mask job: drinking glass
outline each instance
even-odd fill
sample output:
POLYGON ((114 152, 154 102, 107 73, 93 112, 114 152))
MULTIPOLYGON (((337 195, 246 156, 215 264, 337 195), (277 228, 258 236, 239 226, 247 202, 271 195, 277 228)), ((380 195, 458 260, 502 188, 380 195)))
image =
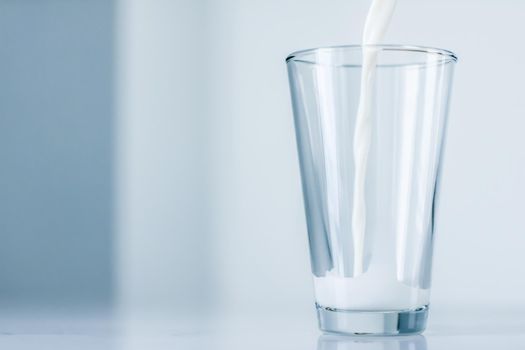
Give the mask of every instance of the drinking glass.
POLYGON ((317 311, 320 329, 326 332, 384 335, 419 333, 425 329, 429 303, 435 218, 451 85, 456 57, 451 51, 425 47, 380 45, 376 46, 348 46, 312 49, 293 53, 286 59, 289 76, 301 173, 317 311), (373 67, 363 68, 364 58, 374 56, 373 67), (365 116, 360 111, 365 103, 365 116))

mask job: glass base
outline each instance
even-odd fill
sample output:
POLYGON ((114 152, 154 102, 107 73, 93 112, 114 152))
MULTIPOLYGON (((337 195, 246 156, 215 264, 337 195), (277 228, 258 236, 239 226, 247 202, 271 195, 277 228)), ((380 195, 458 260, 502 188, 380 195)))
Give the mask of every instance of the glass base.
POLYGON ((327 333, 332 333, 352 335, 366 335, 377 336, 400 335, 418 334, 425 330, 428 313, 428 306, 424 306, 420 308, 412 310, 392 311, 359 311, 343 310, 325 307, 316 304, 319 326, 320 330, 327 333))

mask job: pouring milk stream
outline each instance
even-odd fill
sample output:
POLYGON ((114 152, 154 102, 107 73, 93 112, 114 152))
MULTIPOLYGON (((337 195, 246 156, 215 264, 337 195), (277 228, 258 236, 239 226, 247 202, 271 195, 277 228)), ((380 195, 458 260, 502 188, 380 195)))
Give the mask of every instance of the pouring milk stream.
MULTIPOLYGON (((355 169, 352 218, 352 237, 354 244, 354 254, 353 277, 343 277, 335 271, 323 277, 315 277, 314 282, 317 303, 323 306, 344 309, 361 309, 365 310, 382 309, 401 309, 406 308, 415 303, 424 304, 428 296, 428 289, 422 289, 404 284, 396 279, 395 266, 389 262, 374 262, 367 269, 365 262, 366 208, 366 195, 365 191, 367 162, 372 138, 372 108, 374 85, 379 49, 365 46, 380 44, 384 37, 396 5, 396 0, 373 0, 367 16, 363 34, 362 69, 359 101, 354 136, 354 151, 353 156, 355 169), (370 303, 374 300, 382 300, 381 304, 370 303), (384 295, 388 289, 388 296, 384 295)), ((395 242, 383 242, 387 244, 395 242)))
MULTIPOLYGON (((355 172, 352 221, 352 227, 355 251, 354 276, 364 273, 364 242, 366 227, 366 217, 365 184, 367 163, 371 140, 371 106, 378 52, 375 48, 363 48, 363 57, 360 96, 354 138, 354 158, 355 172)), ((363 46, 370 45, 377 45, 383 40, 395 7, 396 0, 374 0, 369 11, 366 21, 363 36, 363 46)))

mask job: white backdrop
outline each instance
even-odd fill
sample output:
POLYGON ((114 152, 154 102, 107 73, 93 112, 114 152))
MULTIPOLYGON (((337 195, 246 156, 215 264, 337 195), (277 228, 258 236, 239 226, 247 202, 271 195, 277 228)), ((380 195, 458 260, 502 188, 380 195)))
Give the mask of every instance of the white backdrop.
MULTIPOLYGON (((128 70, 121 71, 120 91, 125 91, 129 83, 136 89, 129 99, 120 100, 121 110, 130 112, 121 116, 121 130, 134 130, 125 148, 128 158, 138 169, 147 164, 152 169, 172 172, 155 183, 156 170, 136 179, 124 176, 133 192, 144 188, 145 197, 128 197, 126 187, 121 194, 123 217, 151 204, 192 213, 191 221, 174 219, 169 210, 160 216, 144 217, 134 234, 158 248, 146 252, 142 241, 130 239, 125 230, 119 234, 124 243, 119 246, 125 262, 158 261, 148 266, 156 273, 148 277, 149 285, 137 283, 148 269, 128 269, 121 279, 120 293, 125 296, 133 290, 165 288, 163 294, 173 296, 173 305, 200 305, 200 299, 188 297, 208 283, 208 296, 218 308, 238 311, 267 310, 311 311, 313 302, 300 183, 284 57, 294 49, 359 42, 369 0, 272 0, 256 1, 230 0, 169 2, 133 0, 121 3, 122 23, 120 35, 126 37, 118 55, 128 70), (187 192, 188 184, 180 179, 181 169, 205 176, 206 191, 190 192, 209 205, 210 211, 194 214, 175 193, 160 190, 175 185, 187 192), (206 151, 177 163, 176 154, 187 155, 204 145, 206 151), (153 228, 166 224, 170 229, 154 237, 153 228), (172 154, 166 158, 151 158, 156 151, 172 154), (176 134, 149 127, 179 128, 176 134), (173 256, 169 257, 169 244, 178 244, 173 256), (179 74, 172 65, 184 65, 179 74), (150 32, 137 32, 137 28, 149 28, 150 32), (208 226, 195 227, 208 219, 208 226), (134 147, 141 144, 151 151, 134 147), (188 22, 175 22, 182 16, 188 22)), ((525 71, 525 49, 522 45, 524 2, 507 0, 400 0, 386 42, 442 47, 455 51, 459 57, 451 109, 447 150, 444 168, 434 270, 433 304, 437 309, 475 304, 499 307, 525 305, 525 224, 523 220, 525 189, 525 158, 523 78, 525 71)), ((151 302, 151 294, 145 293, 142 300, 151 302)))
MULTIPOLYGON (((215 167, 212 181, 217 192, 214 203, 214 238, 220 265, 218 272, 226 306, 247 309, 255 307, 300 310, 312 303, 304 219, 284 58, 292 50, 335 44, 358 43, 369 1, 359 0, 320 1, 316 0, 274 0, 258 1, 224 0, 212 3, 211 20, 213 108, 213 155, 215 167)), ((498 307, 525 305, 525 224, 523 220, 525 188, 525 140, 523 136, 525 107, 522 79, 525 75, 525 49, 519 44, 525 31, 525 3, 518 1, 400 0, 387 39, 388 43, 411 44, 441 47, 455 51, 459 57, 450 117, 448 143, 443 175, 441 205, 438 226, 432 299, 435 307, 454 307, 474 304, 498 307)))

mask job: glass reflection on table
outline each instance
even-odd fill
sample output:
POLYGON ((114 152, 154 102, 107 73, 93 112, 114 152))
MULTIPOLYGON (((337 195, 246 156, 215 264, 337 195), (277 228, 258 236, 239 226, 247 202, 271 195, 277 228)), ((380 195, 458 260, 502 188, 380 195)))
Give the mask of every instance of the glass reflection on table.
POLYGON ((427 350, 427 343, 425 337, 421 335, 392 337, 372 337, 352 336, 330 335, 323 335, 319 337, 318 342, 317 350, 427 350))

